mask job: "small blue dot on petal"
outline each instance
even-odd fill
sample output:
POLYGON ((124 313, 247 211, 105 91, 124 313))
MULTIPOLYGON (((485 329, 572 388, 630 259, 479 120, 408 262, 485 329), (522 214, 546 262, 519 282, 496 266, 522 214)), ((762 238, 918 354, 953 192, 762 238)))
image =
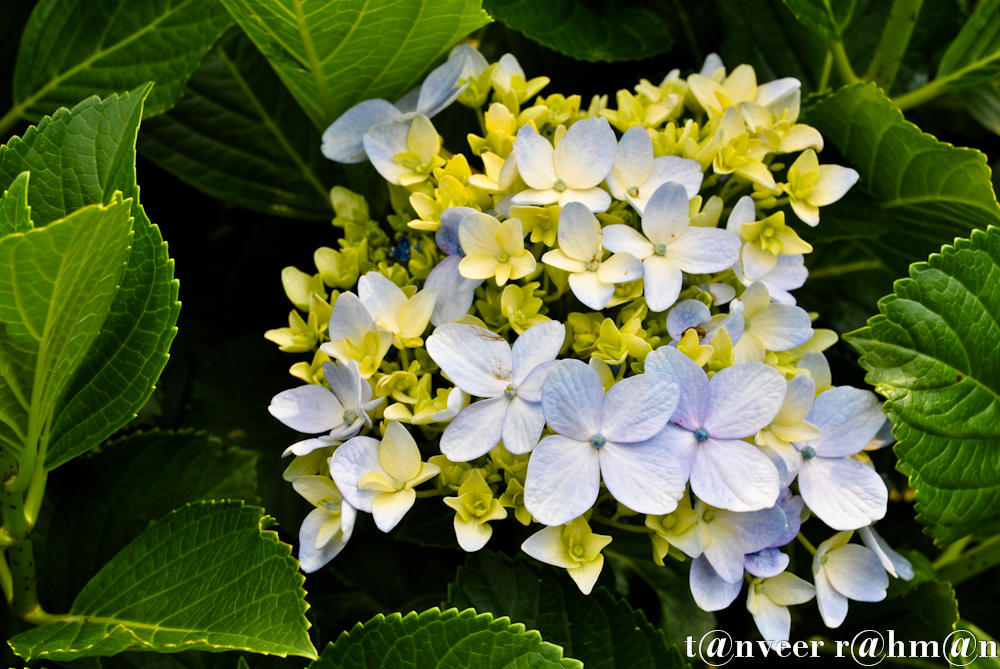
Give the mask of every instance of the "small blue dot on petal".
POLYGON ((709 439, 710 436, 708 431, 703 427, 697 429, 694 433, 699 442, 703 442, 709 439))

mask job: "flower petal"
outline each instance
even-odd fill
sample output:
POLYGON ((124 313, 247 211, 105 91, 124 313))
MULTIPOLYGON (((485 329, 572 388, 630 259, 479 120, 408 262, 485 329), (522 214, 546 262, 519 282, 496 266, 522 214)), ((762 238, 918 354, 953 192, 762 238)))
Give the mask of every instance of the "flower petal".
POLYGON ((560 250, 569 257, 585 262, 589 262, 595 258, 600 259, 600 255, 603 235, 600 223, 597 219, 585 205, 578 203, 570 203, 560 210, 557 235, 560 250))
POLYGON ((648 372, 618 381, 606 394, 603 401, 602 416, 599 432, 610 442, 629 443, 640 442, 650 439, 660 432, 673 414, 678 402, 679 390, 671 376, 648 372))
POLYGON ((645 235, 654 245, 662 243, 667 244, 673 241, 685 230, 689 227, 689 200, 687 192, 683 186, 677 183, 667 182, 657 188, 649 199, 643 212, 641 224, 642 230, 645 235))
POLYGON ((518 172, 525 183, 534 189, 552 189, 557 179, 554 163, 554 150, 551 143, 545 138, 538 134, 534 127, 530 125, 524 125, 518 131, 515 142, 516 160, 518 172))
POLYGON ((779 494, 779 473, 768 458, 755 447, 743 441, 710 439, 701 443, 695 454, 690 479, 692 490, 699 499, 718 508, 744 512, 767 508, 773 505, 779 494))
POLYGON ((653 255, 654 245, 638 231, 628 225, 620 224, 614 224, 603 227, 603 247, 614 253, 625 252, 630 254, 641 260, 653 255))
POLYGON ((406 482, 416 478, 421 468, 420 452, 414 439, 409 432, 400 422, 390 421, 381 442, 379 452, 379 460, 383 470, 389 475, 390 480, 397 479, 406 482))
POLYGON ((377 324, 391 331, 398 332, 398 327, 400 311, 407 302, 406 296, 398 286, 378 271, 370 271, 360 278, 358 284, 358 292, 361 302, 377 324))
POLYGON ((396 161, 395 156, 409 151, 407 140, 411 126, 410 122, 393 122, 376 125, 370 128, 363 137, 363 145, 369 159, 380 175, 390 183, 399 185, 401 176, 410 173, 410 168, 401 163, 396 161))
POLYGON ((378 99, 370 99, 362 102, 349 109, 327 128, 322 137, 322 154, 330 160, 342 163, 360 163, 367 159, 363 139, 366 132, 375 125, 395 122, 402 116, 402 112, 386 100, 378 99))
POLYGON ((885 599, 889 580, 888 576, 874 553, 866 547, 856 544, 848 544, 828 553, 828 560, 825 566, 826 575, 830 583, 838 592, 855 601, 876 602, 885 599))
MULTIPOLYGON (((307 515, 300 528, 299 535, 299 560, 302 570, 308 574, 317 571, 331 561, 344 548, 351 533, 344 534, 341 529, 332 539, 317 547, 317 538, 322 527, 334 517, 330 512, 323 508, 316 508, 307 515)), ((342 505, 342 509, 346 510, 350 505, 342 505)))
POLYGON ((616 253, 600 263, 596 272, 598 279, 605 283, 623 283, 637 280, 643 277, 644 271, 643 263, 630 253, 616 253))
MULTIPOLYGON (((607 120, 602 117, 592 117, 573 123, 555 148, 553 157, 556 176, 571 189, 587 189, 595 187, 609 174, 615 162, 617 151, 617 142, 615 134, 607 120)), ((536 186, 524 179, 529 185, 536 186)))
POLYGON ((372 513, 376 526, 383 532, 388 533, 398 524, 414 504, 416 497, 415 491, 409 487, 396 492, 381 494, 372 502, 372 513))
MULTIPOLYGON (((558 194, 557 202, 562 206, 575 202, 583 205, 590 211, 594 213, 606 212, 611 203, 611 196, 601 188, 594 187, 587 189, 568 189, 558 194)), ((551 203, 551 200, 544 203, 551 203)))
POLYGON ((727 608, 739 595, 743 585, 742 572, 736 581, 731 583, 722 578, 712 567, 704 554, 692 561, 689 579, 691 592, 696 604, 705 611, 717 611, 727 608))
POLYGON ((613 196, 619 200, 625 200, 629 189, 640 186, 644 183, 653 171, 654 163, 654 155, 652 141, 647 130, 641 126, 635 126, 626 131, 618 143, 616 157, 613 168, 607 180, 613 196))
POLYGON ((546 422, 554 432, 581 441, 587 441, 597 433, 601 424, 604 398, 604 390, 597 372, 580 360, 570 359, 559 363, 546 375, 542 395, 542 401, 546 422))
POLYGON ((600 464, 602 477, 607 488, 617 501, 636 512, 659 515, 673 512, 677 507, 677 502, 683 497, 686 486, 686 478, 681 464, 671 451, 668 443, 655 436, 647 440, 634 443, 622 443, 609 440, 600 450, 600 464))
POLYGON ((306 385, 281 392, 273 398, 268 408, 270 413, 284 424, 302 433, 313 434, 327 431, 343 423, 344 408, 333 393, 322 385, 306 385))
POLYGON ((676 301, 683 286, 683 275, 681 270, 665 257, 657 255, 652 255, 643 261, 644 273, 644 292, 648 308, 653 312, 661 312, 671 307, 676 301))
POLYGON ((817 455, 827 458, 849 457, 863 450, 874 437, 885 422, 885 417, 877 397, 871 391, 845 386, 825 390, 816 399, 806 420, 819 428, 822 434, 819 438, 798 444, 800 448, 812 447, 817 455))
POLYGON ((676 340, 681 338, 687 329, 704 324, 711 320, 712 316, 710 309, 701 301, 694 299, 689 299, 678 303, 668 312, 666 320, 666 326, 671 339, 676 340))
POLYGON ((848 458, 815 457, 802 463, 798 476, 799 491, 810 511, 834 530, 851 530, 858 529, 884 517, 887 508, 888 492, 885 484, 876 471, 858 461, 848 458))
POLYGON ((441 437, 440 450, 451 462, 467 462, 488 453, 502 439, 502 432, 510 401, 503 396, 472 403, 462 410, 449 424, 441 437))
POLYGON ((783 553, 776 548, 765 548, 756 552, 746 554, 744 560, 744 567, 747 572, 754 576, 762 578, 767 578, 776 576, 783 572, 788 565, 790 560, 789 556, 783 553))
POLYGON ((810 204, 820 207, 829 205, 841 199, 846 193, 859 179, 859 173, 853 169, 835 165, 820 165, 819 170, 819 176, 815 187, 808 198, 810 204))
POLYGON ((678 238, 668 245, 667 256, 675 266, 686 272, 694 274, 704 274, 718 272, 728 269, 738 262, 741 244, 737 237, 723 229, 706 227, 700 228, 687 228, 678 238))
POLYGON ((600 488, 600 467, 598 450, 586 442, 580 441, 559 435, 545 437, 533 450, 528 464, 524 496, 525 507, 537 521, 547 525, 562 525, 580 516, 596 502, 600 488))
MULTIPOLYGON (((777 604, 764 594, 755 596, 757 607, 757 612, 753 614, 754 621, 762 637, 767 641, 775 642, 789 640, 791 621, 791 616, 787 607, 777 604)), ((751 590, 755 586, 751 585, 751 590)))
POLYGON ((454 322, 466 315, 473 304, 475 293, 475 288, 482 284, 482 280, 468 279, 462 276, 459 270, 461 258, 458 254, 447 256, 433 268, 424 283, 425 288, 436 288, 438 293, 430 319, 432 325, 437 326, 454 322))
POLYGON ((568 569, 576 567, 578 563, 570 559, 562 539, 563 526, 550 526, 537 532, 523 542, 521 549, 527 554, 538 561, 558 567, 568 569))
POLYGON ((530 452, 538 443, 545 421, 542 404, 538 402, 530 402, 516 396, 510 401, 503 426, 502 436, 504 447, 512 454, 522 454, 530 452))
POLYGON ((645 360, 645 371, 669 376, 678 387, 680 392, 677 406, 670 421, 692 432, 703 426, 707 418, 710 404, 710 384, 706 373, 693 361, 683 353, 672 347, 662 346, 649 354, 645 360))
POLYGON ((606 307, 614 293, 614 284, 602 282, 595 271, 584 271, 570 274, 568 281, 571 288, 578 300, 588 307, 598 311, 606 307))
POLYGON ((775 351, 789 350, 805 344, 813 335, 812 325, 807 312, 799 307, 777 303, 773 303, 752 319, 752 327, 755 335, 760 338, 768 350, 775 351))
POLYGON ((826 576, 824 568, 814 572, 817 605, 824 623, 830 628, 837 628, 843 623, 848 611, 848 599, 833 588, 826 576))
POLYGON ((466 62, 466 54, 460 54, 456 57, 451 57, 441 65, 430 72, 421 85, 416 111, 428 117, 432 117, 451 104, 460 96, 467 86, 458 84, 464 73, 466 62))
POLYGON ((467 552, 475 552, 483 548, 491 537, 493 532, 492 526, 488 523, 480 523, 476 517, 467 521, 463 521, 456 515, 454 522, 456 537, 460 547, 467 552))
POLYGON ((361 491, 357 487, 361 478, 370 471, 386 475, 379 462, 379 441, 369 437, 358 436, 349 440, 336 449, 330 460, 330 471, 333 479, 345 500, 355 508, 370 513, 374 499, 383 493, 371 490, 361 491))
POLYGON ((462 249, 466 256, 480 253, 493 256, 499 255, 503 251, 497 237, 501 225, 499 221, 490 215, 480 212, 474 212, 463 217, 459 224, 459 237, 462 249))
POLYGON ((427 339, 426 346, 428 353, 454 384, 473 396, 482 397, 496 397, 502 395, 512 376, 512 355, 510 346, 503 337, 483 328, 467 324, 453 323, 437 327, 427 339))
POLYGON ((724 439, 742 439, 752 435, 772 422, 782 406, 786 391, 786 382, 783 376, 773 368, 760 362, 728 367, 715 374, 710 381, 710 407, 704 426, 713 438, 724 439))
POLYGON ((537 366, 556 359, 566 336, 566 327, 558 321, 547 321, 533 326, 524 331, 517 339, 512 346, 512 356, 513 364, 512 379, 514 386, 518 388, 531 371, 537 366))

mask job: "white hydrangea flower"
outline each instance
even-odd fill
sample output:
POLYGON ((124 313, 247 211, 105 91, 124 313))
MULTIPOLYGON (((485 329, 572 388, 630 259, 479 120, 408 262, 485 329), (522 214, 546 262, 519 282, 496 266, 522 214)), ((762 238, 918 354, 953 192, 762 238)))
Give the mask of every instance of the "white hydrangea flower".
POLYGON ((437 465, 421 462, 419 449, 407 429, 400 422, 392 421, 387 426, 382 440, 361 436, 355 437, 338 447, 330 459, 330 470, 333 480, 347 502, 356 509, 372 514, 378 528, 385 533, 391 531, 415 502, 416 494, 413 488, 441 473, 437 465))
POLYGON ((747 610, 752 614, 757 627, 764 639, 771 642, 788 641, 790 633, 791 619, 788 606, 805 603, 815 598, 816 590, 813 585, 791 573, 785 572, 770 578, 756 578, 750 583, 747 601, 747 610))
POLYGON ((596 502, 602 478, 607 489, 622 504, 640 513, 665 514, 673 510, 684 494, 685 482, 681 465, 670 451, 669 445, 658 437, 676 405, 677 388, 667 376, 649 372, 619 381, 606 394, 598 373, 583 361, 570 359, 558 363, 546 377, 541 395, 546 424, 556 433, 544 439, 535 447, 528 465, 524 496, 525 506, 535 519, 546 525, 560 525, 580 516, 596 502))
POLYGON ((725 230, 712 227, 694 227, 689 224, 689 197, 685 187, 680 184, 669 182, 660 186, 650 197, 641 220, 642 233, 627 225, 609 225, 603 229, 605 248, 616 253, 625 252, 643 261, 644 294, 650 311, 657 312, 664 311, 675 303, 683 285, 684 272, 691 274, 708 274, 728 269, 739 260, 740 240, 725 230))
POLYGON ((820 429, 806 420, 813 406, 816 384, 815 380, 806 374, 800 374, 786 381, 787 385, 785 397, 780 410, 771 423, 755 435, 755 442, 764 449, 771 449, 783 460, 789 480, 794 478, 801 466, 802 456, 791 443, 819 438, 821 434, 820 429))
POLYGON ((688 201, 699 193, 704 175, 700 165, 697 161, 674 156, 654 157, 653 143, 648 131, 643 126, 635 126, 626 131, 618 144, 614 165, 607 177, 607 184, 612 194, 616 199, 628 202, 642 215, 646 204, 659 187, 668 182, 678 183, 685 188, 688 201))
POLYGON ((472 45, 463 44, 455 47, 446 62, 431 72, 425 79, 421 87, 409 92, 394 105, 383 99, 366 100, 349 109, 327 128, 322 137, 322 152, 328 159, 342 163, 360 163, 368 158, 363 141, 365 134, 373 127, 382 124, 406 122, 419 114, 430 118, 454 102, 466 88, 468 80, 479 76, 489 66, 484 57, 472 45))
POLYGON ((853 531, 841 531, 819 545, 812 564, 818 608, 825 624, 831 628, 837 628, 843 623, 848 611, 848 600, 875 602, 884 600, 889 582, 888 576, 874 553, 864 546, 848 543, 853 535, 853 531))
POLYGON ((317 571, 339 554, 351 537, 356 519, 356 510, 345 500, 333 481, 325 476, 310 475, 297 477, 292 481, 293 488, 316 508, 307 515, 300 528, 299 537, 299 561, 303 571, 308 574, 317 571))
POLYGON ((760 363, 743 364, 725 368, 709 379, 704 370, 676 348, 663 346, 650 353, 645 360, 645 372, 667 375, 680 389, 680 398, 676 410, 659 438, 669 444, 689 474, 692 490, 698 498, 713 506, 734 511, 753 511, 773 506, 780 492, 779 473, 775 466, 760 450, 744 441, 769 424, 779 412, 784 399, 786 385, 783 376, 771 367, 760 363))
POLYGON ((359 297, 366 310, 372 316, 379 327, 393 334, 396 346, 420 346, 423 342, 421 337, 431 317, 437 297, 437 288, 427 287, 409 296, 393 282, 377 271, 370 271, 360 278, 358 284, 359 297))
POLYGON ((841 199, 854 184, 861 178, 856 170, 836 165, 820 165, 815 151, 810 149, 805 151, 793 162, 788 171, 788 182, 784 187, 789 197, 789 204, 796 215, 804 222, 811 226, 818 225, 820 218, 819 207, 827 206, 841 199))
POLYGON ((695 328, 698 332, 701 345, 710 343, 719 328, 725 328, 732 344, 736 344, 742 335, 744 328, 744 321, 741 313, 717 314, 713 316, 710 309, 704 302, 694 299, 688 299, 674 305, 668 313, 666 320, 666 327, 673 343, 679 342, 688 329, 695 328))
POLYGON ((565 328, 559 321, 548 321, 529 328, 511 345, 501 336, 477 326, 461 324, 448 324, 438 327, 427 340, 426 348, 432 358, 459 388, 471 395, 488 399, 468 405, 456 416, 445 430, 440 443, 441 452, 454 462, 466 462, 486 454, 502 439, 506 449, 515 455, 530 452, 537 443, 545 422, 541 402, 542 385, 546 374, 561 348, 565 335, 565 328))
POLYGON ((605 212, 612 201, 607 192, 597 187, 611 171, 617 155, 617 142, 615 134, 607 120, 603 118, 588 118, 575 123, 568 129, 555 148, 530 125, 524 125, 519 129, 515 143, 517 171, 529 188, 514 195, 512 203, 516 205, 548 205, 557 203, 564 206, 572 202, 580 202, 593 212, 605 212))
MULTIPOLYGON (((808 270, 805 266, 803 254, 791 254, 789 255, 779 255, 773 268, 761 276, 757 280, 767 288, 772 300, 784 304, 795 305, 797 301, 790 291, 795 290, 803 286, 809 274, 808 270)), ((750 286, 753 282, 744 276, 742 264, 738 263, 732 266, 738 280, 745 286, 750 286)))
POLYGON ((737 364, 763 362, 767 351, 783 351, 795 348, 808 342, 813 337, 813 329, 808 313, 799 307, 771 301, 768 290, 762 282, 753 282, 740 297, 732 301, 729 311, 739 313, 743 316, 745 325, 743 335, 733 348, 737 364))
POLYGON ((584 304, 592 309, 600 310, 607 306, 614 294, 614 284, 633 281, 643 277, 643 263, 630 253, 617 253, 603 261, 603 232, 599 221, 583 204, 574 202, 563 207, 560 213, 557 235, 559 248, 546 252, 541 259, 544 263, 570 272, 569 284, 575 296, 584 304))
POLYGON ((798 474, 799 491, 811 512, 834 530, 856 530, 884 517, 887 508, 888 492, 884 482, 874 469, 852 457, 864 449, 884 423, 884 415, 877 397, 870 391, 844 386, 827 390, 817 397, 806 420, 818 428, 822 434, 818 438, 794 443, 802 455, 803 461, 798 474))
POLYGON ((798 236, 793 229, 785 224, 784 213, 780 211, 758 221, 753 199, 749 196, 745 196, 738 201, 728 219, 726 229, 739 238, 742 245, 740 256, 742 276, 747 280, 758 280, 769 274, 775 269, 780 258, 784 256, 793 256, 811 252, 813 248, 798 236))
POLYGON ((357 363, 349 359, 346 363, 326 361, 322 365, 325 378, 330 387, 316 384, 306 385, 284 391, 274 397, 268 409, 271 414, 285 425, 302 433, 313 434, 330 431, 328 435, 301 441, 287 448, 284 454, 305 455, 316 449, 328 447, 357 435, 364 426, 371 427, 370 413, 384 402, 385 398, 372 399, 373 390, 370 384, 361 378, 357 363))
POLYGON ((915 572, 910 561, 891 548, 888 544, 875 529, 874 524, 866 527, 860 528, 859 533, 863 542, 878 558, 884 569, 894 577, 909 581, 914 577, 915 572))
POLYGON ((393 333, 384 329, 380 329, 357 295, 348 291, 339 295, 333 307, 328 328, 330 341, 323 343, 320 348, 323 353, 344 363, 354 359, 357 363, 360 375, 367 380, 377 369, 393 342, 393 333))

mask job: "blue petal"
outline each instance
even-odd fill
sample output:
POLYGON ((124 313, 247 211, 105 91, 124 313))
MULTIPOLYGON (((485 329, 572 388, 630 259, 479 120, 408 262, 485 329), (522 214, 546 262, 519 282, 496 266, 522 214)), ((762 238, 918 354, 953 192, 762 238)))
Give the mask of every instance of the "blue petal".
POLYGON ((388 123, 398 120, 403 114, 387 100, 373 99, 361 102, 348 110, 326 129, 322 138, 322 152, 328 159, 342 163, 359 163, 365 161, 367 157, 363 144, 363 137, 370 128, 378 124, 388 123))
POLYGON ((780 551, 776 548, 766 548, 754 553, 745 555, 744 560, 744 566, 747 572, 757 577, 764 578, 768 578, 776 576, 784 571, 787 567, 790 561, 788 556, 780 551))

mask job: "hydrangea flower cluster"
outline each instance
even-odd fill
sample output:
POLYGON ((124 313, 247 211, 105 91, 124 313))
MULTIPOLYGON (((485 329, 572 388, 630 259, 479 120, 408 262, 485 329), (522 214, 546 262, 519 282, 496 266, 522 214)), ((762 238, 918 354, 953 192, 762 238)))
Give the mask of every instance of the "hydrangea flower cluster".
POLYGON ((511 54, 491 64, 471 45, 463 44, 416 89, 395 103, 369 99, 345 113, 324 134, 323 153, 342 164, 369 160, 388 183, 393 211, 386 228, 371 219, 365 199, 339 186, 332 191, 340 247, 317 249, 314 274, 287 267, 281 278, 294 308, 288 326, 265 335, 287 352, 313 355, 290 369, 303 384, 276 395, 269 409, 278 420, 309 436, 285 450, 294 457, 284 476, 315 507, 301 527, 300 562, 307 573, 322 567, 346 546, 361 512, 389 533, 422 497, 440 497, 453 510, 457 543, 468 552, 487 545, 495 523, 509 519, 537 529, 521 547, 537 560, 564 568, 586 594, 598 580, 611 537, 593 532, 599 524, 648 535, 653 561, 692 559, 689 584, 698 605, 711 612, 730 606, 748 582, 746 605, 766 640, 788 640, 791 606, 816 598, 825 623, 836 628, 845 618, 848 602, 884 599, 889 576, 912 578, 912 567, 880 538, 871 525, 886 514, 887 487, 864 452, 891 443, 886 419, 873 392, 833 385, 824 352, 838 337, 818 328, 791 294, 808 278, 802 255, 812 250, 794 228, 819 224, 821 208, 838 200, 859 178, 854 170, 817 161, 824 140, 815 129, 798 122, 801 85, 793 78, 758 85, 754 69, 744 64, 729 72, 715 54, 686 79, 675 69, 658 85, 646 81, 616 94, 617 110, 602 96, 583 106, 580 96, 538 95, 550 80, 528 77, 511 54), (469 154, 447 152, 430 118, 455 101, 476 110, 482 133, 468 135, 469 154), (810 581, 786 571, 790 559, 782 549, 797 537, 815 554, 810 581), (838 533, 814 549, 798 529, 811 516, 838 533))

